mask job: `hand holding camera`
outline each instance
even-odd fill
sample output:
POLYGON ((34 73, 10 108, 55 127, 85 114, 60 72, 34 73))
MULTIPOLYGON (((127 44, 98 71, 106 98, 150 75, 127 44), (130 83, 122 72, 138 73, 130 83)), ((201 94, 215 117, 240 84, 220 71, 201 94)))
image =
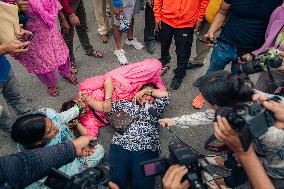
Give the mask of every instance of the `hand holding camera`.
POLYGON ((185 166, 181 166, 177 164, 169 167, 169 168, 165 174, 162 181, 164 189, 188 189, 190 186, 190 184, 188 180, 181 181, 184 176, 188 171, 186 167, 185 166))

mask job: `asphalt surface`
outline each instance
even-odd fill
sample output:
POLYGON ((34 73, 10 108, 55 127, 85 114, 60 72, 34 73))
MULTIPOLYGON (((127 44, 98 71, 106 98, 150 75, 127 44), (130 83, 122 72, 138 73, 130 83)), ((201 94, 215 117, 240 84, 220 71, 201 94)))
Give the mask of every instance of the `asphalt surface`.
MULTIPOLYGON (((94 10, 94 6, 93 1, 85 1, 85 6, 87 14, 87 21, 90 31, 88 32, 90 40, 96 49, 104 52, 104 57, 100 59, 86 56, 76 36, 74 40, 75 54, 77 62, 79 66, 78 78, 80 82, 89 77, 103 74, 108 71, 120 66, 113 52, 115 48, 113 37, 111 31, 108 44, 103 44, 97 31, 97 27, 94 10)), ((58 111, 62 103, 76 96, 78 86, 73 86, 59 76, 58 85, 60 92, 59 97, 51 97, 47 92, 46 87, 42 85, 34 75, 30 74, 17 62, 10 58, 12 66, 18 79, 23 93, 30 103, 36 108, 43 107, 51 107, 58 111)), ((209 56, 206 61, 206 66, 193 70, 187 71, 187 75, 184 79, 182 84, 178 91, 170 93, 171 97, 171 101, 165 112, 164 117, 174 117, 198 111, 192 107, 191 103, 195 96, 198 95, 198 90, 192 84, 197 78, 205 72, 208 65, 209 56)), ((201 153, 206 154, 210 154, 203 147, 205 141, 212 133, 212 126, 198 126, 198 127, 186 129, 172 128, 175 134, 179 136, 183 140, 201 153)), ((134 63, 147 58, 159 58, 160 54, 160 45, 157 41, 155 44, 156 52, 152 55, 143 50, 140 51, 125 45, 124 46, 129 63, 134 63)), ((4 155, 16 152, 15 144, 8 135, 4 133, 0 129, 0 154, 4 155)), ((144 10, 140 14, 135 16, 134 36, 143 44, 144 18, 144 10)), ((170 64, 171 68, 169 72, 162 77, 164 82, 168 89, 173 75, 173 70, 176 66, 176 59, 174 41, 172 42, 171 50, 172 60, 170 64)), ((168 155, 168 145, 172 138, 168 130, 161 128, 160 138, 162 154, 164 156, 168 155)), ((107 151, 113 132, 111 128, 101 127, 99 137, 101 142, 107 151)), ((214 167, 213 170, 223 175, 227 173, 214 167)), ((15 119, 15 113, 10 108, 11 118, 15 119)), ((6 106, 5 102, 1 97, 0 101, 2 105, 6 106)), ((192 48, 192 57, 195 56, 195 48, 192 48)), ((127 38, 124 33, 123 41, 127 38)), ((205 105, 201 110, 207 109, 205 105)), ((160 188, 158 183, 156 188, 160 188)), ((195 47, 195 42, 192 46, 195 47)))

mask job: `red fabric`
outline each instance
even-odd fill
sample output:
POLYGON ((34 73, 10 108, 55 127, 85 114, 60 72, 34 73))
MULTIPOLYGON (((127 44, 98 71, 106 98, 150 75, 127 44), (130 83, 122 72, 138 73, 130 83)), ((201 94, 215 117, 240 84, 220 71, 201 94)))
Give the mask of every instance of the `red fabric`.
POLYGON ((154 11, 155 21, 157 22, 162 21, 171 26, 175 28, 179 28, 194 27, 197 20, 198 21, 202 21, 205 13, 206 8, 208 4, 209 0, 154 0, 154 11))
POLYGON ((78 0, 59 0, 59 1, 63 8, 64 13, 68 15, 70 15, 74 12, 73 9, 68 5, 75 2, 78 0))

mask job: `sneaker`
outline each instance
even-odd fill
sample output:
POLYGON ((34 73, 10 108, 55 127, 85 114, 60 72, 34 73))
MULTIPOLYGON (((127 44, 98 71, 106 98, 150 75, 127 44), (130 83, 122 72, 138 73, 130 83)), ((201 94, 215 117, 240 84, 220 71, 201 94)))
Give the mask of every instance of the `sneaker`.
POLYGON ((118 60, 121 65, 125 65, 129 63, 128 62, 127 59, 125 55, 125 51, 123 49, 117 50, 117 48, 114 52, 114 53, 116 56, 118 60))
POLYGON ((134 38, 131 40, 127 39, 125 42, 125 44, 130 46, 131 45, 138 50, 142 50, 144 46, 136 39, 138 38, 134 38))
POLYGON ((145 44, 147 52, 151 53, 149 54, 154 54, 155 49, 154 46, 154 42, 152 41, 145 41, 145 44))
POLYGON ((179 78, 174 77, 172 80, 170 87, 172 91, 176 91, 180 86, 182 81, 182 79, 177 79, 179 78))

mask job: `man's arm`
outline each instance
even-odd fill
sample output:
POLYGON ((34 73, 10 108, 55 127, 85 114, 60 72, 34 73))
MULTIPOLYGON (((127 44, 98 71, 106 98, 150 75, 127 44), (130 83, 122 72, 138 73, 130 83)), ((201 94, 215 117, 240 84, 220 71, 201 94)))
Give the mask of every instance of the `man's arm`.
POLYGON ((13 155, 2 157, 0 159, 0 183, 7 183, 11 185, 16 188, 23 188, 28 185, 48 175, 49 172, 52 167, 58 168, 73 161, 76 156, 76 151, 74 145, 70 142, 66 142, 64 143, 49 147, 42 148, 28 151, 21 152, 13 155))
POLYGON ((197 19, 197 21, 202 22, 206 11, 207 5, 208 7, 209 0, 201 0, 199 7, 197 19))
POLYGON ((224 0, 223 1, 217 13, 216 14, 210 27, 209 30, 205 36, 211 38, 209 39, 213 39, 214 38, 214 34, 222 27, 225 22, 226 19, 229 13, 231 5, 231 4, 226 3, 224 0))
MULTIPOLYGON (((155 21, 156 23, 160 23, 161 21, 161 12, 163 1, 164 0, 154 0, 154 4, 153 11, 154 11, 155 21)), ((157 28, 157 27, 156 25, 156 30, 157 28)), ((158 28, 158 29, 162 29, 160 28, 158 28)))
POLYGON ((67 0, 59 0, 60 3, 63 8, 64 13, 69 16, 70 15, 75 12, 73 10, 72 8, 71 8, 67 0))
POLYGON ((25 42, 22 42, 18 40, 14 40, 12 41, 11 41, 6 44, 0 44, 0 55, 11 54, 19 53, 23 53, 27 51, 29 49, 27 48, 30 43, 29 41, 25 42))

